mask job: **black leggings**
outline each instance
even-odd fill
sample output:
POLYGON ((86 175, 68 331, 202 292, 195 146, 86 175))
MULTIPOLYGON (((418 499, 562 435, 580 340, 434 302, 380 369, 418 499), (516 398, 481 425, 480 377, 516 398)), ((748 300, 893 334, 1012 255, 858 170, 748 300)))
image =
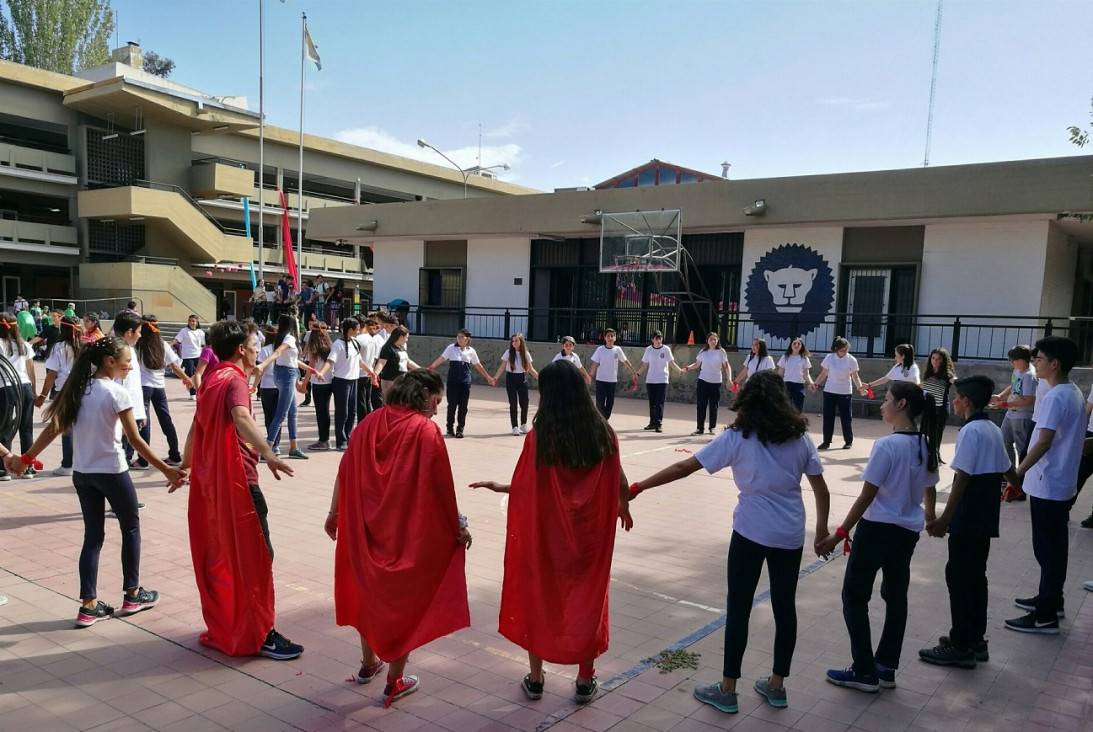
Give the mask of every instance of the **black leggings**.
POLYGON ((723 675, 737 680, 741 675, 741 663, 747 644, 750 617, 757 585, 765 562, 767 566, 770 583, 770 600, 775 622, 775 634, 772 672, 777 675, 788 677, 797 634, 797 622, 795 599, 803 548, 791 549, 772 548, 750 540, 733 531, 728 552, 727 574, 728 578, 727 612, 723 675))
POLYGON ((100 553, 105 535, 105 503, 109 503, 117 518, 122 535, 121 554, 124 591, 135 591, 139 586, 139 571, 141 540, 137 494, 128 472, 113 474, 91 474, 73 472, 73 483, 80 502, 84 524, 84 539, 79 561, 80 599, 97 598, 97 579, 100 553))
POLYGON ((520 425, 526 425, 529 405, 529 389, 526 373, 517 373, 506 370, 506 389, 509 403, 511 424, 514 428, 520 425), (520 423, 517 422, 517 401, 519 401, 520 413, 520 423))
POLYGON ((709 429, 713 430, 716 426, 721 393, 721 382, 712 383, 698 379, 696 386, 697 418, 698 430, 703 429, 708 409, 709 419, 709 429))

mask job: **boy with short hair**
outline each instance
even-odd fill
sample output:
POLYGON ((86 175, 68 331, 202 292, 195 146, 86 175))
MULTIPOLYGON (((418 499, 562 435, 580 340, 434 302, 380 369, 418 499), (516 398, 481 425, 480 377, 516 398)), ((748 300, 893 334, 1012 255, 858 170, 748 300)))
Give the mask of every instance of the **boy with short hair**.
POLYGON ((616 332, 613 328, 609 328, 604 331, 604 345, 597 348, 591 358, 592 366, 589 372, 590 376, 596 380, 596 394, 595 398, 596 406, 605 419, 609 419, 613 409, 619 362, 625 364, 632 374, 635 387, 637 383, 637 374, 622 348, 615 345, 616 332), (603 370, 601 376, 597 378, 598 369, 602 366, 603 370))
MULTIPOLYGON (((115 335, 125 341, 133 353, 130 368, 123 380, 116 380, 128 391, 132 404, 133 416, 139 428, 143 428, 147 416, 143 392, 141 370, 135 347, 140 336, 142 321, 140 317, 127 310, 123 310, 116 316, 113 326, 113 331, 115 335)), ((123 435, 122 441, 126 460, 132 470, 149 470, 150 466, 144 459, 136 455, 134 448, 123 435)))
POLYGON ((1002 430, 989 419, 984 409, 991 402, 994 382, 984 375, 974 375, 955 381, 952 412, 966 420, 956 439, 955 455, 949 463, 955 475, 948 501, 942 514, 925 527, 931 536, 941 538, 948 532, 948 559, 945 576, 949 594, 952 625, 949 634, 941 637, 937 646, 919 651, 921 660, 936 665, 975 668, 978 661, 988 661, 989 655, 985 638, 988 596, 986 571, 991 539, 999 536, 999 502, 996 488, 1002 475, 1014 480, 1014 470, 1004 444, 1002 430))
POLYGON ((1015 599, 1016 606, 1028 611, 1027 615, 1005 621, 1005 627, 1020 632, 1055 634, 1059 632, 1058 618, 1064 616, 1063 589, 1067 573, 1069 536, 1067 528, 1071 499, 1076 493, 1076 481, 1085 435, 1084 401, 1080 389, 1069 380, 1069 372, 1077 361, 1078 347, 1071 339, 1058 336, 1049 336, 1037 341, 1033 364, 1040 379, 1047 380, 1051 388, 1041 400, 1039 412, 1026 458, 1016 469, 1013 484, 1029 495, 1034 555, 1042 571, 1037 596, 1015 599))
POLYGON ((650 423, 643 429, 662 433, 663 416, 670 371, 673 367, 678 375, 683 372, 675 361, 671 349, 663 344, 663 333, 659 330, 654 330, 651 336, 651 345, 646 348, 642 357, 642 363, 635 375, 640 375, 648 369, 646 380, 646 389, 649 403, 650 423))
MULTIPOLYGON (((1001 428, 1004 445, 1011 462, 1011 467, 1015 469, 1026 457, 1031 430, 1037 383, 1036 375, 1029 368, 1032 355, 1031 349, 1027 345, 1019 344, 1011 348, 1007 354, 1013 368, 1010 385, 1000 393, 991 397, 990 409, 1007 409, 1001 428)), ((1004 485, 1003 499, 1007 502, 1026 499, 1023 491, 1011 485, 1004 485)))

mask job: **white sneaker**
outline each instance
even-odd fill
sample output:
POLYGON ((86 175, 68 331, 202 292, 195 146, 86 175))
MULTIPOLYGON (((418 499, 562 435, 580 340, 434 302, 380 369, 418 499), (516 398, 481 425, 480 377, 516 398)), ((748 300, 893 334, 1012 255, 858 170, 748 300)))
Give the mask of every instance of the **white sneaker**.
POLYGON ((527 424, 522 424, 519 429, 520 433, 525 434, 529 433, 529 428, 527 424))
POLYGON ((51 474, 58 477, 65 476, 71 476, 73 472, 72 468, 67 468, 62 466, 57 468, 53 470, 51 474))
POLYGON ((521 433, 519 428, 517 427, 513 427, 511 433, 512 435, 519 436, 521 433))
POLYGON ((1089 581, 1087 581, 1083 583, 1083 588, 1087 591, 1093 592, 1093 580, 1089 581))

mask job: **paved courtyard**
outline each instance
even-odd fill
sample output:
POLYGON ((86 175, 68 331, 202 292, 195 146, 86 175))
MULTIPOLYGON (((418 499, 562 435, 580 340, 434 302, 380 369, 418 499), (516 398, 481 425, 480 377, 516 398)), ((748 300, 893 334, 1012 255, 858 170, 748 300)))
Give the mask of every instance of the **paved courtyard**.
MULTIPOLYGON (((527 701, 518 683, 526 672, 526 655, 496 633, 504 546, 506 497, 464 487, 475 479, 509 480, 523 440, 510 435, 504 390, 474 386, 466 439, 447 441, 461 510, 469 517, 474 543, 466 562, 472 626, 412 653, 409 671, 421 676, 421 691, 384 709, 381 682, 359 687, 352 679, 361 659, 356 631, 333 622, 333 544, 322 531, 339 453, 312 453, 309 462, 293 461, 297 476, 277 482, 261 469, 276 557, 277 629, 307 649, 295 662, 226 657, 198 644, 203 627, 187 538, 185 490, 169 496, 157 472, 132 473, 142 502, 142 584, 162 592, 161 604, 149 612, 74 630, 82 522, 71 479, 47 476, 59 464, 60 442, 44 452, 45 475, 0 484, 0 592, 10 599, 0 610, 0 730, 310 730, 330 729, 563 730, 988 730, 1093 729, 1093 605, 1080 583, 1093 577, 1093 531, 1079 528, 1093 496, 1082 496, 1070 525, 1071 559, 1062 632, 1054 637, 1004 631, 1001 620, 1020 615, 1011 599, 1035 593, 1039 571, 1032 555, 1027 503, 1002 506, 1002 538, 994 543, 990 560, 990 661, 971 671, 924 665, 915 653, 948 631, 948 602, 944 582, 945 542, 922 535, 912 564, 911 610, 897 687, 872 696, 825 683, 824 670, 849 665, 849 646, 838 599, 846 559, 823 562, 805 554, 798 594, 799 635, 785 709, 770 708, 750 687, 755 678, 769 674, 774 623, 764 594, 757 598, 741 683, 740 713, 728 716, 692 698, 694 685, 720 679, 725 595, 725 560, 736 493, 729 471, 712 477, 702 473, 644 494, 632 505, 635 529, 618 535, 611 585, 611 646, 596 666, 602 693, 583 709, 572 701, 574 667, 548 667, 543 700, 527 701), (661 673, 647 659, 667 648, 699 653, 698 668, 661 673)), ((692 438, 694 405, 668 404, 663 435, 645 432, 646 402, 619 398, 612 418, 631 482, 697 450, 709 438, 692 438)), ((860 490, 860 474, 874 440, 888 432, 878 421, 857 420, 854 448, 824 453, 834 529, 860 490)), ((118 532, 108 523, 99 581, 102 600, 121 601, 118 532)), ((188 428, 194 408, 177 380, 167 380, 175 422, 188 428)), ((302 443, 315 440, 314 411, 302 408, 302 443)), ((873 613, 875 638, 884 607, 875 595, 873 613)), ((951 457, 955 428, 948 428, 943 456, 951 457)), ((165 455, 163 437, 154 425, 152 446, 165 455)), ((947 492, 953 473, 943 466, 940 486, 947 492)), ((820 418, 810 415, 815 436, 820 418)))

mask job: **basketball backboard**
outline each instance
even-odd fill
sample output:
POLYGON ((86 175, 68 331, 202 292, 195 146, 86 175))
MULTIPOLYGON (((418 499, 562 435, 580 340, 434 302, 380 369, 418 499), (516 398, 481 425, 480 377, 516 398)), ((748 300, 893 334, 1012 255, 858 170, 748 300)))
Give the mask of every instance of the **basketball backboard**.
POLYGON ((681 250, 681 211, 677 209, 666 210, 606 213, 601 216, 601 242, 600 271, 609 273, 630 272, 668 272, 679 271, 681 250))

